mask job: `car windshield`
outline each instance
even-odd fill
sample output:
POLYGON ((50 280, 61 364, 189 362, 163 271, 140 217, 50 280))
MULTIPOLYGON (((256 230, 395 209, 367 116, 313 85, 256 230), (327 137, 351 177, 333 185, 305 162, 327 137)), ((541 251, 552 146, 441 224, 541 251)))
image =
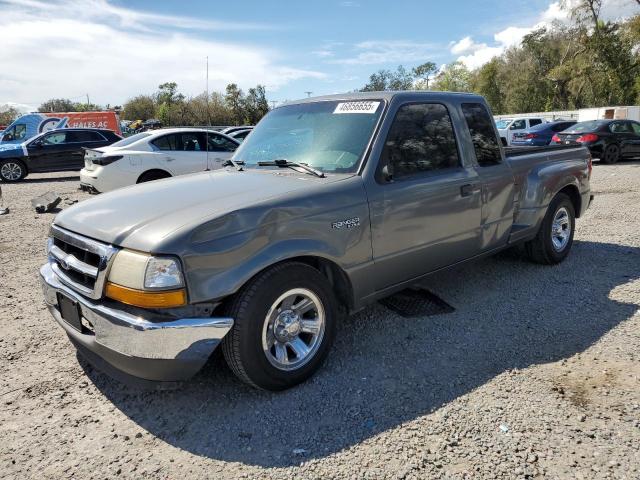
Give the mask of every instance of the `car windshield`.
POLYGON ((123 139, 110 145, 112 147, 124 147, 132 144, 142 139, 151 135, 151 132, 142 132, 123 139))
POLYGON ((576 133, 580 133, 591 132, 595 131, 605 122, 599 121, 587 121, 578 123, 571 127, 567 128, 564 132, 576 133))
POLYGON ((496 124, 497 129, 506 129, 510 125, 513 120, 514 119, 503 119, 497 121, 496 124))
POLYGON ((233 158, 236 162, 244 162, 245 167, 257 167, 258 162, 265 162, 279 160, 302 163, 324 172, 343 173, 355 172, 383 109, 383 101, 365 100, 363 101, 328 101, 298 104, 280 107, 270 112, 256 127, 237 150, 233 158))

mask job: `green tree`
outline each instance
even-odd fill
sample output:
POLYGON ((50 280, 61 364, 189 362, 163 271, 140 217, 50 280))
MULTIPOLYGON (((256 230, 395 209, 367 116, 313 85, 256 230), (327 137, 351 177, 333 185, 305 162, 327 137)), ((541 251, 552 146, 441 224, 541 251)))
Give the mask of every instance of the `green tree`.
POLYGON ((465 92, 471 92, 471 74, 467 67, 461 62, 457 61, 446 65, 436 76, 432 84, 432 89, 440 91, 465 92))
POLYGON ((244 107, 244 95, 241 89, 234 83, 227 85, 226 90, 225 101, 227 108, 231 111, 234 125, 240 125, 245 122, 244 107))
POLYGON ((127 101, 123 106, 123 111, 122 118, 133 121, 136 120, 146 120, 154 117, 156 110, 156 103, 154 98, 149 95, 139 95, 127 101))
POLYGON ((475 93, 483 95, 489 104, 494 114, 499 114, 504 112, 504 95, 501 89, 500 74, 503 68, 503 64, 500 59, 496 57, 473 72, 471 76, 471 90, 475 93))
POLYGON ((20 112, 14 107, 6 105, 0 107, 0 125, 8 125, 14 121, 14 120, 20 116, 20 112))
POLYGON ((55 98, 46 101, 39 106, 38 111, 41 112, 68 112, 73 111, 74 107, 74 103, 68 99, 59 98, 55 98))
POLYGON ((415 88, 423 90, 428 90, 430 78, 437 72, 437 65, 433 62, 426 62, 412 69, 412 73, 416 83, 415 88))
POLYGON ((254 88, 250 88, 246 96, 242 102, 244 113, 244 123, 255 125, 269 110, 269 106, 266 97, 266 92, 265 87, 261 85, 258 85, 254 88))
POLYGON ((371 75, 369 81, 361 90, 364 92, 368 91, 407 90, 412 89, 414 77, 412 73, 407 71, 402 65, 397 67, 395 72, 388 70, 381 70, 371 75))

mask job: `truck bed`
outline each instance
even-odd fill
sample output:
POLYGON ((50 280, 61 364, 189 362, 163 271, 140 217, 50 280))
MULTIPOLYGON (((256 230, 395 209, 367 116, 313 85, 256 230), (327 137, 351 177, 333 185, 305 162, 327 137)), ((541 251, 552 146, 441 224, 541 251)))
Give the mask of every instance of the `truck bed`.
POLYGON ((506 157, 514 157, 531 154, 538 153, 548 153, 554 151, 572 149, 579 148, 579 145, 563 145, 557 144, 559 145, 533 146, 503 147, 506 157))

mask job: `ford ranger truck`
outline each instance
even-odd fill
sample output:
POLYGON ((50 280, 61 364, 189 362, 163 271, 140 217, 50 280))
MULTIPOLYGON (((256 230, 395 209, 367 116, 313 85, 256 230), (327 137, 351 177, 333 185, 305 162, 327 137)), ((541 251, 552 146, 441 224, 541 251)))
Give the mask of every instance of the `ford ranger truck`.
POLYGON ((438 92, 367 92, 306 99, 275 108, 261 121, 223 169, 127 187, 82 202, 59 213, 51 226, 47 263, 40 269, 46 302, 52 315, 84 357, 120 380, 176 383, 196 374, 219 345, 234 374, 250 385, 269 390, 283 390, 309 378, 327 357, 340 319, 443 269, 517 245, 535 262, 550 265, 563 261, 571 250, 576 222, 590 204, 591 157, 584 147, 532 147, 511 151, 502 147, 488 106, 481 96, 438 92))

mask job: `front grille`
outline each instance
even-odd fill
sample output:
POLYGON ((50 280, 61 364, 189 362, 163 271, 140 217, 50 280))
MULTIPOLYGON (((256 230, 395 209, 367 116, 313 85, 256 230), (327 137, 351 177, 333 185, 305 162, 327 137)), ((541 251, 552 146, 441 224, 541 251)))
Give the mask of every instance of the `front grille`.
POLYGON ((49 261, 53 270, 63 283, 80 293, 94 299, 101 298, 103 291, 108 267, 117 249, 109 245, 79 235, 56 226, 52 226, 48 249, 49 261))

